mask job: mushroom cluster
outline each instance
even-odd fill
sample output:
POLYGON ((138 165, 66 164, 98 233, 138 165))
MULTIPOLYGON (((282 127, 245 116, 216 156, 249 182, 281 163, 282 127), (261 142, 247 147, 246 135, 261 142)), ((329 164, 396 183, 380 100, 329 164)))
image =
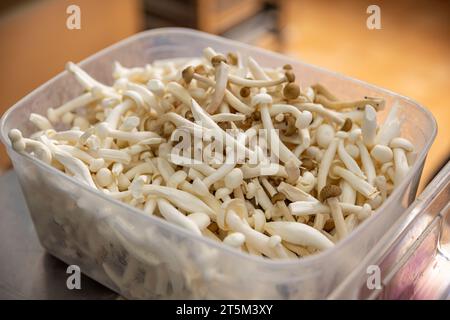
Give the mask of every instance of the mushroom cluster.
POLYGON ((69 62, 66 67, 85 89, 81 95, 56 108, 49 108, 46 115, 32 114, 29 119, 38 129, 27 139, 17 128, 8 132, 12 147, 18 152, 26 152, 95 189, 141 210, 143 214, 158 216, 189 231, 251 254, 276 259, 303 257, 332 247, 372 214, 405 177, 414 160, 415 152, 411 142, 400 136, 400 124, 395 103, 383 124, 377 124, 377 112, 384 108, 385 102, 380 98, 366 97, 352 101, 341 101, 322 85, 318 84, 303 88, 297 83, 293 68, 289 64, 276 68, 263 68, 251 57, 244 58, 238 53, 220 54, 206 47, 202 57, 159 60, 142 67, 127 68, 116 62, 113 73, 114 83, 110 86, 98 82, 75 64, 69 62), (193 139, 187 144, 188 156, 173 157, 181 131, 184 138, 201 135, 202 139, 193 139), (201 161, 194 161, 192 157, 196 152, 201 154, 201 161), (211 153, 212 141, 217 148, 211 153))

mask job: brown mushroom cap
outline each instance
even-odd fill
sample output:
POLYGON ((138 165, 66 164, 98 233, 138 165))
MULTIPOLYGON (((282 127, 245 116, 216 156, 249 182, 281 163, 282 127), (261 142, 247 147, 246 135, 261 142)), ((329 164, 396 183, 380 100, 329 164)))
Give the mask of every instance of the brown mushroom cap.
POLYGON ((193 77, 193 76, 195 72, 194 68, 191 66, 187 66, 182 72, 182 77, 187 84, 188 84, 192 81, 193 77))
POLYGON ((201 75, 205 75, 207 72, 206 68, 203 64, 199 64, 201 65, 197 65, 194 69, 194 72, 201 75))
POLYGON ((292 100, 297 98, 300 94, 300 89, 298 85, 294 83, 290 82, 291 83, 286 84, 283 90, 283 94, 286 99, 292 100))
POLYGON ((295 75, 293 71, 291 70, 286 70, 285 74, 287 81, 291 83, 295 81, 295 75))
POLYGON ((230 65, 237 65, 238 63, 238 58, 236 54, 232 52, 231 52, 227 54, 227 60, 230 65))
POLYGON ((343 131, 347 132, 351 130, 353 123, 351 119, 350 118, 346 118, 344 123, 342 127, 341 126, 341 131, 343 131))
POLYGON ((315 165, 312 159, 306 158, 302 160, 302 164, 301 166, 307 170, 309 171, 314 169, 315 165))
POLYGON ((240 89, 240 93, 241 97, 245 97, 244 98, 249 96, 251 92, 249 87, 243 87, 240 89))
POLYGON ((283 193, 280 192, 278 192, 272 196, 271 199, 272 203, 275 204, 276 202, 283 201, 287 198, 286 197, 283 193))
POLYGON ((227 61, 225 57, 223 55, 219 54, 220 55, 216 55, 211 58, 211 64, 215 67, 217 67, 222 62, 226 63, 227 61))
POLYGON ((325 188, 324 186, 320 192, 320 193, 319 197, 322 202, 325 202, 327 199, 340 196, 342 192, 340 187, 336 185, 326 185, 325 188))

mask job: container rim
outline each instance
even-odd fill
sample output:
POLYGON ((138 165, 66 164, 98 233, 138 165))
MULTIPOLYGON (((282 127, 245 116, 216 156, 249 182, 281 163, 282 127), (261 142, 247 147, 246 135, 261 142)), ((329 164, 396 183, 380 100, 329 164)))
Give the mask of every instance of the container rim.
MULTIPOLYGON (((6 111, 0 120, 0 139, 6 147, 8 152, 29 159, 42 169, 58 175, 67 181, 74 184, 88 192, 94 193, 107 201, 111 201, 136 215, 143 217, 163 228, 171 231, 180 233, 184 236, 200 242, 244 259, 257 263, 280 267, 301 266, 307 266, 334 255, 339 250, 346 247, 370 227, 369 221, 375 221, 379 215, 378 212, 383 211, 389 201, 385 201, 375 212, 371 217, 366 220, 343 240, 339 242, 332 248, 316 254, 297 259, 281 260, 272 260, 247 254, 205 237, 193 234, 174 224, 153 216, 143 215, 142 211, 96 190, 61 172, 55 168, 28 154, 21 154, 12 149, 5 127, 8 119, 14 110, 20 107, 23 101, 34 98, 40 91, 56 82, 69 72, 65 70, 26 95, 6 111)), ((415 173, 424 160, 437 134, 437 123, 431 112, 413 99, 393 92, 387 89, 335 72, 271 51, 196 30, 185 28, 168 27, 170 28, 158 28, 137 33, 103 49, 83 60, 79 63, 80 67, 95 60, 113 49, 125 46, 139 39, 151 36, 174 34, 184 34, 194 36, 200 36, 208 40, 215 42, 219 41, 225 44, 268 54, 292 63, 314 68, 324 73, 362 85, 383 92, 399 99, 403 99, 412 104, 434 124, 430 138, 425 144, 423 149, 417 156, 415 163, 410 169, 404 180, 393 192, 390 197, 396 196, 406 185, 410 183, 415 173)))

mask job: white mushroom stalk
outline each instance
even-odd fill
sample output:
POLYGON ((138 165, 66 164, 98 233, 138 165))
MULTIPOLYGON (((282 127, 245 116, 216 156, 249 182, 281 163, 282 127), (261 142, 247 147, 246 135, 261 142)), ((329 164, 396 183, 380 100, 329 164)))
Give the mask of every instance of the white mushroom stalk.
POLYGON ((161 214, 165 219, 190 231, 196 234, 200 235, 201 233, 196 223, 187 217, 172 205, 167 200, 163 199, 158 199, 157 202, 159 210, 161 214))
MULTIPOLYGON (((395 188, 405 180, 417 154, 412 143, 402 133, 397 103, 393 104, 384 122, 377 123, 378 112, 386 105, 380 97, 355 96, 345 102, 320 83, 303 89, 296 81, 295 68, 288 64, 274 68, 261 65, 254 58, 232 52, 224 54, 207 47, 201 57, 157 60, 144 66, 125 67, 116 61, 113 73, 114 84, 110 87, 96 80, 78 66, 70 62, 65 66, 81 85, 80 93, 41 114, 32 113, 29 118, 31 126, 25 125, 26 138, 18 128, 8 132, 12 149, 21 154, 27 153, 87 186, 142 211, 143 215, 166 220, 198 236, 203 236, 237 250, 263 258, 276 259, 301 258, 333 247, 379 209, 395 188)), ((139 262, 133 260, 122 274, 102 261, 102 265, 114 282, 128 285, 139 268, 139 262)), ((143 249, 133 247, 120 233, 124 227, 113 214, 108 213, 116 239, 141 259, 150 261, 143 249)), ((159 275, 166 283, 170 270, 159 275)), ((171 256, 171 265, 177 261, 171 256)))
POLYGON ((228 64, 222 62, 216 67, 215 74, 215 79, 216 83, 214 93, 211 102, 206 109, 207 113, 214 114, 222 102, 224 97, 227 84, 228 80, 231 75, 229 75, 229 68, 228 64))
POLYGON ((320 250, 324 250, 332 247, 335 245, 330 240, 319 231, 307 225, 302 223, 282 221, 276 222, 269 222, 265 224, 265 229, 269 234, 274 235, 279 235, 283 240, 294 244, 306 246, 311 246, 315 248, 320 250))
POLYGON ((253 97, 252 104, 255 106, 259 106, 260 109, 262 122, 267 135, 267 139, 270 145, 271 150, 285 163, 291 160, 298 166, 300 166, 301 162, 284 144, 276 133, 270 115, 269 109, 272 103, 272 97, 266 93, 259 93, 253 97))

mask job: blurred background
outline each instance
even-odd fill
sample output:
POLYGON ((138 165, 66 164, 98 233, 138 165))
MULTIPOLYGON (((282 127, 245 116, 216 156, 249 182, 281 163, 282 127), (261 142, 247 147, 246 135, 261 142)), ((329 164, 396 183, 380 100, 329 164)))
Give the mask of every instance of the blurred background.
MULTIPOLYGON (((1 0, 0 8, 0 115, 22 97, 63 70, 66 60, 79 61, 105 47, 142 30, 160 27, 177 26, 193 28, 245 42, 289 55, 310 63, 363 80, 413 98, 431 110, 438 122, 439 132, 426 162, 421 185, 421 189, 450 158, 450 110, 446 95, 449 88, 450 60, 450 1, 426 0, 413 1, 335 0, 164 0, 1 0), (81 8, 81 30, 66 29, 66 8, 73 3, 81 8), (376 3, 381 9, 381 30, 370 30, 366 27, 367 7, 376 3)), ((0 172, 8 169, 10 164, 3 146, 0 146, 0 172)))

